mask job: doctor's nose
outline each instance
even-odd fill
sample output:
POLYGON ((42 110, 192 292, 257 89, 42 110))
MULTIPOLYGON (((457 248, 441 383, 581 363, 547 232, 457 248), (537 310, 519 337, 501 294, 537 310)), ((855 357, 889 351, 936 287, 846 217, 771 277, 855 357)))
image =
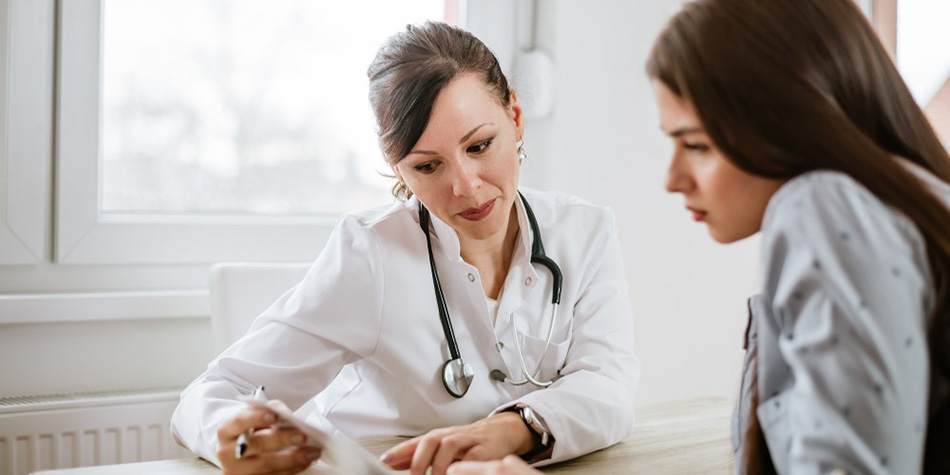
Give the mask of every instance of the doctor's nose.
POLYGON ((472 196, 477 189, 481 186, 482 181, 479 175, 480 171, 479 167, 473 163, 461 164, 455 167, 452 178, 453 192, 455 196, 472 196))

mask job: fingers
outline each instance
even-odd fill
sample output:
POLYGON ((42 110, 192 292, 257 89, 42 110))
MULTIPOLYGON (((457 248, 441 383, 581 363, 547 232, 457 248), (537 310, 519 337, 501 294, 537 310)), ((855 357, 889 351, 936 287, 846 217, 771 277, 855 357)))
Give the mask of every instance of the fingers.
POLYGON ((266 405, 277 410, 283 410, 287 412, 292 412, 288 406, 281 400, 277 399, 267 401, 266 405))
POLYGON ((428 469, 432 465, 432 475, 442 475, 449 464, 458 459, 455 456, 463 444, 451 436, 453 428, 433 430, 426 434, 401 443, 383 454, 381 461, 395 470, 410 470, 410 475, 425 475, 428 469), (446 446, 442 446, 444 439, 449 439, 446 446), (438 461, 435 460, 437 453, 439 457, 438 461))
POLYGON ((217 456, 223 465, 236 459, 235 448, 239 436, 249 430, 253 431, 256 427, 267 427, 278 419, 275 414, 265 409, 253 409, 241 412, 223 424, 219 427, 217 433, 219 444, 217 456))
POLYGON ((500 474, 502 469, 502 461, 492 461, 490 462, 459 462, 450 466, 447 472, 447 475, 487 475, 500 474))
POLYGON ((431 475, 444 475, 451 464, 462 459, 469 450, 478 450, 477 446, 480 439, 467 432, 458 431, 456 427, 433 431, 421 437, 411 461, 410 470, 410 475, 423 475, 427 473, 427 469, 431 468, 431 475))
MULTIPOLYGON (((427 470, 435 454, 439 447, 441 436, 437 431, 432 431, 421 437, 411 458, 410 471, 410 475, 426 475, 427 470)), ((437 474, 433 470, 433 475, 437 474)))
POLYGON ((320 457, 322 450, 312 447, 299 447, 293 449, 264 453, 236 460, 226 466, 222 464, 225 475, 274 474, 294 474, 304 470, 320 457))
MULTIPOLYGON (((475 438, 463 433, 458 433, 445 436, 439 440, 433 457, 431 462, 425 461, 426 466, 431 464, 431 475, 444 475, 449 465, 456 461, 461 460, 469 449, 476 450, 472 448, 476 443, 475 438)), ((421 473, 424 473, 424 465, 421 473)))
POLYGON ((396 470, 405 470, 409 468, 412 457, 422 436, 420 436, 403 442, 385 452, 380 458, 381 462, 396 470))
POLYGON ((235 441, 242 432, 258 427, 266 427, 276 422, 277 418, 276 414, 268 410, 261 408, 253 408, 246 411, 243 411, 219 427, 217 434, 219 442, 235 441))
MULTIPOLYGON (((508 420, 502 417, 481 420, 472 424, 433 430, 424 435, 404 442, 389 450, 381 457, 381 461, 395 470, 404 470, 409 469, 410 475, 424 475, 431 468, 431 475, 444 475, 451 464, 460 460, 487 460, 499 458, 513 452, 504 439, 506 432, 510 432, 508 420)), ((521 420, 516 415, 518 427, 523 427, 521 420)))
POLYGON ((481 446, 474 446, 466 451, 464 455, 461 458, 461 460, 466 461, 484 461, 492 459, 486 452, 485 448, 481 446))
POLYGON ((480 462, 469 461, 459 462, 451 465, 447 471, 447 475, 532 475, 541 473, 531 467, 517 456, 513 455, 508 455, 502 461, 480 462))
POLYGON ((297 429, 276 426, 278 419, 274 411, 264 408, 251 408, 241 412, 220 426, 217 433, 219 441, 218 458, 225 475, 265 474, 293 474, 304 470, 322 454, 320 448, 303 446, 308 442, 307 436, 297 429), (249 431, 251 435, 247 441, 247 447, 240 459, 236 456, 235 449, 239 436, 249 431))
POLYGON ((508 467, 514 468, 529 469, 528 471, 524 471, 523 473, 541 473, 536 470, 532 469, 528 463, 527 463, 517 455, 512 454, 505 457, 502 461, 503 466, 508 467))
POLYGON ((244 457, 247 457, 262 453, 275 452, 288 447, 296 446, 298 447, 306 445, 307 441, 307 436, 298 430, 294 429, 263 429, 255 432, 250 439, 244 457))

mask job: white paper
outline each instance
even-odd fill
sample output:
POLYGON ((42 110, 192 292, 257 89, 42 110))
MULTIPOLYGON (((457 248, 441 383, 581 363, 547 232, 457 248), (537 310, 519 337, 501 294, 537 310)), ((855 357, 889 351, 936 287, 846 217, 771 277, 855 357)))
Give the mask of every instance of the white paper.
POLYGON ((281 404, 269 404, 265 401, 243 398, 249 406, 265 408, 275 412, 278 416, 277 426, 283 428, 296 428, 308 436, 308 444, 323 448, 320 460, 337 473, 345 475, 357 474, 376 475, 385 475, 397 473, 384 465, 371 453, 354 441, 341 435, 330 435, 298 418, 285 406, 281 404))

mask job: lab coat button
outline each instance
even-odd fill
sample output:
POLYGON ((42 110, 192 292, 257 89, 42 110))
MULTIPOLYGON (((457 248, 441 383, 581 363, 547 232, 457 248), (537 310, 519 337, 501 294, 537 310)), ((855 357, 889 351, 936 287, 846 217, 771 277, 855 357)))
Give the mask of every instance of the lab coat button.
POLYGON ((504 349, 504 343, 500 341, 496 343, 496 348, 499 353, 504 349))
POLYGON ((475 278, 474 274, 470 273, 468 273, 468 278, 470 282, 474 282, 475 278))
POLYGON ((532 278, 531 277, 527 277, 524 282, 526 286, 530 286, 532 282, 532 278))

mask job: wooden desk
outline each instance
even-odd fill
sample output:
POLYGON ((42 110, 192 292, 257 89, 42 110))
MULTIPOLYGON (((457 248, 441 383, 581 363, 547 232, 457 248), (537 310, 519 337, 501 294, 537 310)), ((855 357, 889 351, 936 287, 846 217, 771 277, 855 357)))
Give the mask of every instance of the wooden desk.
MULTIPOLYGON (((724 399, 699 399, 643 406, 638 409, 636 427, 629 438, 611 447, 571 460, 543 468, 543 472, 560 474, 595 473, 729 474, 733 473, 733 455, 730 443, 729 431, 732 401, 724 399)), ((221 474, 217 467, 200 458, 173 460, 38 472, 36 475, 122 475, 132 473, 139 475, 174 474, 197 475, 221 474)), ((399 442, 402 438, 388 438, 362 441, 361 444, 377 456, 399 442)), ((317 464, 303 473, 307 475, 323 475, 332 473, 317 464)))

